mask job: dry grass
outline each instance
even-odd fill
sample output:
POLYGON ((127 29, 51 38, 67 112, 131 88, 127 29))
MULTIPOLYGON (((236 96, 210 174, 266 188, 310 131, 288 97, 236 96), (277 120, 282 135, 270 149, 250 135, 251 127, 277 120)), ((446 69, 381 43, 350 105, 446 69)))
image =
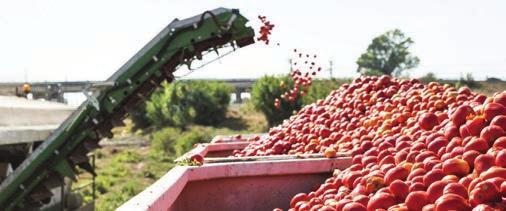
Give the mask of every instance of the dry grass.
POLYGON ((480 81, 479 80, 478 85, 476 88, 472 88, 472 90, 478 93, 484 94, 488 96, 492 96, 495 92, 502 91, 506 91, 506 82, 503 81, 493 82, 480 81))

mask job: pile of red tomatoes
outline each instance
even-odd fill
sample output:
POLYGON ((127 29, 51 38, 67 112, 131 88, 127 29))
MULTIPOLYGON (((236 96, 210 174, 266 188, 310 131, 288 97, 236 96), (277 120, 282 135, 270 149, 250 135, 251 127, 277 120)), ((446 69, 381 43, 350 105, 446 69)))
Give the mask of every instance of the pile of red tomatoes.
POLYGON ((323 153, 328 157, 332 157, 339 153, 351 153, 352 165, 343 171, 338 170, 315 191, 308 193, 299 193, 290 201, 290 210, 321 211, 334 210, 343 211, 378 210, 506 210, 506 92, 498 93, 491 97, 474 93, 467 88, 456 89, 449 85, 443 85, 433 82, 425 85, 415 79, 403 80, 384 76, 380 77, 360 77, 332 92, 328 97, 305 107, 280 125, 271 129, 268 136, 253 142, 243 150, 234 152, 234 156, 248 156, 309 153, 323 153))

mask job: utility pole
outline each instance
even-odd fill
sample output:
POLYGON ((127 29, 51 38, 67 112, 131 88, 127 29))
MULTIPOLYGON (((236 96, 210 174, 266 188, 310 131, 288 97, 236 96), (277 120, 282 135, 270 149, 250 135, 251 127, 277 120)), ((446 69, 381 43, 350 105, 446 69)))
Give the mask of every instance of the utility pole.
POLYGON ((329 70, 330 79, 333 79, 333 61, 331 60, 329 60, 329 67, 328 72, 329 70))
POLYGON ((292 59, 291 58, 287 61, 289 61, 290 67, 290 73, 293 72, 293 68, 292 59))

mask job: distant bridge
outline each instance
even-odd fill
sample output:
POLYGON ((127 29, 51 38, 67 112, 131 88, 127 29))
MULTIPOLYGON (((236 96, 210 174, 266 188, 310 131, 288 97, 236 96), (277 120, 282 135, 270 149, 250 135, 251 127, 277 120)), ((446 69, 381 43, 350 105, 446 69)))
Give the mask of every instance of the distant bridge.
MULTIPOLYGON (((31 91, 30 92, 33 96, 34 99, 38 99, 42 98, 51 101, 64 102, 63 94, 66 93, 77 92, 81 92, 85 90, 88 85, 95 83, 99 83, 101 81, 66 81, 64 82, 30 82, 31 91)), ((236 98, 236 103, 242 103, 241 93, 250 91, 252 86, 256 79, 190 79, 193 80, 197 80, 212 81, 223 82, 228 84, 234 87, 234 91, 236 98)), ((11 83, 0 83, 0 95, 15 95, 19 96, 23 95, 22 87, 24 83, 15 82, 11 83)))

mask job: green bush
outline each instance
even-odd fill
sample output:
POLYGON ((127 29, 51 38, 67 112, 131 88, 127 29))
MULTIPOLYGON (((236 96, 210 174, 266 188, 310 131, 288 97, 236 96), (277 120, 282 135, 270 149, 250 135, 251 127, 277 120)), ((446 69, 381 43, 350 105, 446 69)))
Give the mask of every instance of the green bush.
POLYGON ((224 83, 219 82, 199 81, 192 81, 187 83, 188 88, 190 91, 189 95, 192 108, 194 109, 196 114, 193 120, 194 123, 202 125, 214 125, 221 122, 225 119, 226 115, 227 109, 230 103, 230 94, 233 90, 232 87, 224 83))
POLYGON ((304 105, 307 105, 315 102, 320 99, 322 99, 328 96, 332 90, 338 89, 340 85, 344 83, 346 81, 340 80, 340 81, 333 79, 329 80, 314 80, 312 84, 308 89, 306 96, 302 97, 302 101, 304 105))
POLYGON ((133 180, 129 180, 122 184, 122 185, 121 189, 116 192, 117 193, 104 195, 101 199, 99 203, 96 203, 96 210, 102 210, 106 211, 110 210, 114 210, 131 198, 143 190, 144 186, 139 181, 133 180))
POLYGON ((173 147, 176 154, 176 156, 180 156, 192 149, 195 144, 209 142, 212 138, 210 131, 210 130, 202 128, 203 127, 194 127, 190 130, 183 133, 177 138, 175 143, 173 147))
POLYGON ((381 76, 386 74, 378 70, 372 69, 364 69, 366 70, 362 70, 361 74, 365 76, 381 76))
POLYGON ((419 78, 419 80, 423 82, 424 83, 429 83, 434 81, 438 81, 438 80, 435 75, 434 73, 430 72, 425 75, 419 78))
POLYGON ((130 113, 130 117, 132 120, 133 124, 132 131, 134 131, 145 128, 149 127, 150 123, 150 121, 147 116, 146 111, 146 103, 144 102, 137 106, 137 107, 134 112, 130 113))
POLYGON ((165 126, 173 126, 182 127, 191 122, 193 116, 195 116, 195 112, 192 107, 189 99, 190 94, 186 85, 181 82, 174 82, 171 84, 164 83, 162 88, 156 91, 146 103, 146 115, 149 121, 157 128, 161 128, 165 126))
POLYGON ((197 127, 193 126, 188 130, 184 131, 174 128, 167 127, 154 133, 152 139, 152 144, 153 148, 159 152, 163 152, 169 155, 175 155, 176 157, 180 156, 188 151, 193 148, 194 144, 199 143, 203 143, 208 142, 211 140, 214 133, 212 130, 206 127, 197 127))
MULTIPOLYGON (((97 174, 95 187, 97 191, 97 199, 95 202, 95 210, 102 210, 106 211, 115 209, 151 184, 163 175, 174 166, 172 157, 167 156, 164 152, 158 152, 153 150, 153 148, 147 148, 148 152, 144 152, 145 148, 137 148, 135 149, 118 149, 118 152, 105 156, 101 159, 97 160, 96 170, 97 174)), ((87 176, 81 177, 78 183, 74 183, 75 187, 81 187, 78 191, 83 197, 84 203, 89 203, 93 200, 92 193, 92 185, 83 185, 91 183, 91 178, 87 176)), ((109 151, 106 149, 100 149, 96 152, 104 152, 109 151)))
POLYGON ((141 161, 141 156, 139 153, 132 151, 123 151, 119 153, 113 158, 114 163, 115 162, 120 162, 133 163, 137 163, 141 161))
POLYGON ((311 86, 308 87, 306 95, 302 97, 298 96, 296 102, 289 102, 280 98, 282 94, 290 90, 293 86, 293 80, 287 76, 281 76, 277 77, 273 76, 264 76, 255 82, 252 88, 251 99, 252 97, 252 102, 255 108, 263 113, 266 117, 270 126, 273 126, 280 123, 285 119, 289 118, 293 113, 293 112, 298 110, 304 105, 310 104, 315 102, 319 99, 325 98, 331 91, 337 88, 346 81, 342 80, 338 81, 334 79, 330 80, 314 80, 311 86), (279 109, 274 106, 274 102, 276 98, 280 99, 281 105, 279 109), (281 81, 284 81, 285 86, 280 86, 281 81))
POLYGON ((142 191, 142 184, 139 183, 139 181, 133 180, 129 180, 121 189, 121 193, 129 198, 133 197, 134 196, 138 193, 142 191))
MULTIPOLYGON (((100 194, 104 194, 110 191, 112 188, 114 186, 123 178, 128 174, 127 169, 125 169, 123 165, 121 165, 118 161, 122 159, 121 158, 116 162, 112 162, 107 168, 102 170, 98 172, 98 176, 96 178, 96 186, 97 190, 100 194)), ((118 155, 124 157, 127 155, 125 154, 123 155, 118 155)))
MULTIPOLYGON (((184 127, 191 123, 203 125, 214 125, 219 123, 224 120, 230 101, 230 94, 233 88, 224 83, 204 81, 178 81, 170 84, 164 83, 163 88, 156 91, 146 103, 145 109, 146 111, 144 116, 157 128, 162 128, 166 126, 184 127)), ((139 121, 142 126, 143 118, 137 117, 134 122, 139 121)), ((138 111, 142 115, 142 108, 138 111)))
POLYGON ((173 146, 175 145, 177 138, 181 134, 181 130, 179 129, 167 127, 157 131, 152 134, 151 143, 152 146, 155 151, 159 152, 163 152, 167 154, 171 155, 175 154, 175 150, 173 146))
POLYGON ((104 178, 106 177, 99 177, 101 178, 97 178, 96 183, 96 190, 101 194, 105 194, 110 188, 113 184, 113 182, 109 179, 104 178))
POLYGON ((264 76, 259 79, 253 84, 251 94, 251 99, 253 104, 256 109, 262 112, 266 116, 269 126, 273 126, 280 123, 285 119, 291 116, 293 112, 301 108, 302 102, 298 96, 296 102, 290 102, 286 100, 281 99, 281 95, 290 90, 291 87, 293 87, 293 80, 287 76, 282 76, 278 77, 274 76, 264 76), (274 103, 276 98, 279 98, 281 103, 279 109, 275 107, 274 103), (280 85, 283 81, 284 86, 280 85))

